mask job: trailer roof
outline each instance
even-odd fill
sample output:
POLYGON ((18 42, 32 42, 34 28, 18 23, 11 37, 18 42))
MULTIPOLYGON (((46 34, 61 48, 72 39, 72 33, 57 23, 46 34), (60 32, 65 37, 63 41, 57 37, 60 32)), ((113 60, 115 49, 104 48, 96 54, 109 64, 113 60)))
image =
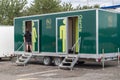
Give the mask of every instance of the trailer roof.
POLYGON ((82 10, 70 11, 59 12, 53 13, 41 14, 35 15, 27 16, 15 17, 14 19, 22 18, 29 17, 42 16, 50 15, 57 14, 65 13, 74 12, 79 12, 86 11, 97 10, 99 8, 96 8, 92 9, 86 9, 82 10))
POLYGON ((42 14, 34 15, 26 16, 16 17, 13 19, 26 18, 30 17, 43 16, 51 15, 58 14, 67 13, 74 12, 78 12, 87 11, 96 10, 100 10, 109 12, 118 13, 117 11, 112 11, 105 9, 99 8, 101 9, 95 8, 93 9, 86 9, 82 10, 70 11, 59 12, 53 13, 42 14))

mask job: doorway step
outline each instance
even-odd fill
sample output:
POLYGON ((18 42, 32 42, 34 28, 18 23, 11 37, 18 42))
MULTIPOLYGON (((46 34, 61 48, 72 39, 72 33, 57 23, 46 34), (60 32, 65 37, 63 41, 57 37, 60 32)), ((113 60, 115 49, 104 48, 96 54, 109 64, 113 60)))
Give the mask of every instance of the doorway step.
POLYGON ((32 53, 27 53, 27 52, 21 55, 21 56, 17 58, 16 64, 19 65, 23 65, 24 66, 28 63, 32 56, 32 53))
POLYGON ((76 63, 77 63, 78 59, 78 55, 72 55, 68 54, 63 60, 59 66, 59 68, 64 69, 68 69, 72 70, 76 63))

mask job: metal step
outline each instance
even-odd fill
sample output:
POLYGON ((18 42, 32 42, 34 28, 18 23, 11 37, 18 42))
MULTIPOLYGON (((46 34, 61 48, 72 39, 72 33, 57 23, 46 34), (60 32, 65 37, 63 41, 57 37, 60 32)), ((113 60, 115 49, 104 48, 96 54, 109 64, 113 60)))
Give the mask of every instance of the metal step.
POLYGON ((71 69, 71 66, 61 66, 60 64, 59 68, 66 69, 71 69))
POLYGON ((72 61, 76 58, 68 58, 70 57, 67 58, 63 61, 68 62, 74 62, 72 61))
POLYGON ((71 64, 73 62, 69 62, 63 61, 63 63, 67 64, 71 64))
POLYGON ((25 66, 28 62, 32 56, 32 54, 27 55, 29 54, 24 54, 22 55, 17 59, 16 64, 19 65, 24 65, 25 66))
POLYGON ((21 57, 19 59, 20 62, 24 62, 26 59, 21 57))
POLYGON ((78 56, 75 56, 71 57, 73 56, 69 57, 69 55, 67 55, 59 66, 59 68, 63 68, 61 69, 65 68, 66 69, 67 68, 72 70, 74 66, 78 60, 78 56))
POLYGON ((23 66, 24 65, 25 67, 25 63, 23 62, 21 62, 17 60, 16 63, 18 66, 23 66))

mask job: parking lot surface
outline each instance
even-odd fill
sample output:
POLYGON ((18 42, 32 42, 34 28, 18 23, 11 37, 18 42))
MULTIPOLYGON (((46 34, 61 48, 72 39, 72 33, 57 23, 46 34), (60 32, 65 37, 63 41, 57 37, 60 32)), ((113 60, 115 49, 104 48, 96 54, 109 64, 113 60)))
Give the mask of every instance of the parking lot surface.
POLYGON ((105 66, 105 67, 104 71, 101 66, 101 64, 95 63, 90 63, 80 64, 76 65, 72 71, 71 70, 59 69, 58 68, 58 67, 53 65, 49 66, 46 66, 41 63, 33 62, 32 62, 25 66, 18 66, 14 63, 10 61, 0 61, 0 80, 120 80, 120 65, 117 65, 117 62, 107 62, 105 66))

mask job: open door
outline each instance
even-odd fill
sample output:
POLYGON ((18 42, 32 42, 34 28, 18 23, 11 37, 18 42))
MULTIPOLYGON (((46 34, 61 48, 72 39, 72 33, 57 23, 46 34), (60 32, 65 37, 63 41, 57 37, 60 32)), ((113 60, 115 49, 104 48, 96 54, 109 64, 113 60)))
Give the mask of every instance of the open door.
MULTIPOLYGON (((30 21, 25 21, 25 27, 24 31, 26 31, 27 28, 31 33, 32 37, 31 35, 32 43, 32 52, 39 52, 39 37, 38 33, 39 33, 38 27, 39 25, 39 21, 37 20, 34 20, 30 21)), ((24 33, 25 33, 26 32, 24 32, 24 33)))
POLYGON ((78 20, 78 16, 74 16, 74 17, 61 18, 57 18, 56 21, 56 52, 69 53, 69 49, 70 51, 73 47, 74 46, 73 52, 75 53, 79 53, 79 41, 78 43, 79 37, 79 33, 78 20))
POLYGON ((67 22, 68 25, 67 30, 68 28, 67 35, 68 35, 67 39, 68 45, 67 43, 68 47, 68 52, 71 53, 71 52, 74 53, 79 53, 79 44, 78 40, 79 38, 79 34, 78 21, 78 17, 76 16, 74 17, 68 17, 68 24, 67 22), (72 51, 70 50, 73 49, 72 51))

